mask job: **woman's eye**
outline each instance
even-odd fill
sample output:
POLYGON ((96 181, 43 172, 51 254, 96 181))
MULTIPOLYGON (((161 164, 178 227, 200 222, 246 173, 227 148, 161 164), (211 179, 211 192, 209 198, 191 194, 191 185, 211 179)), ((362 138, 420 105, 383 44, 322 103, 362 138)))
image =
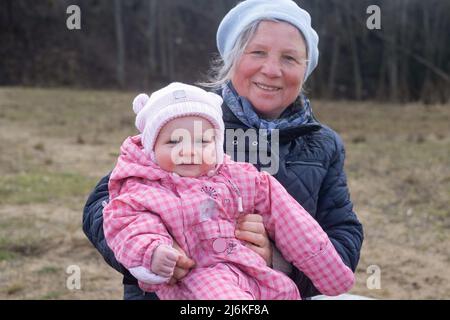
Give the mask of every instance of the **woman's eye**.
POLYGON ((296 62, 297 61, 294 57, 290 56, 284 56, 284 59, 290 62, 296 62))
POLYGON ((257 56, 261 56, 265 55, 265 52, 264 51, 257 50, 249 52, 253 55, 257 56))

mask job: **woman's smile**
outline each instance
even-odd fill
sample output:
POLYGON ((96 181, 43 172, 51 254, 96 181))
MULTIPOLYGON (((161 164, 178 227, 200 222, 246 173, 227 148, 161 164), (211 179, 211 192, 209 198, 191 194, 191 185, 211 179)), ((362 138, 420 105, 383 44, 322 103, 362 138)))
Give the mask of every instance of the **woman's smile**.
POLYGON ((264 91, 273 92, 277 92, 281 90, 282 89, 281 87, 273 86, 261 83, 262 82, 254 82, 255 85, 260 89, 264 91))

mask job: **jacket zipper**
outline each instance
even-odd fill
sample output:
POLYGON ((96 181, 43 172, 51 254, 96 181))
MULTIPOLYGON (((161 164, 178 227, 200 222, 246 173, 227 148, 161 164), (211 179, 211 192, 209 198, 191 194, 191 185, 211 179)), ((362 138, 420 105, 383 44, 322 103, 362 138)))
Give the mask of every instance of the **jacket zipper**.
POLYGON ((230 184, 237 194, 238 196, 238 212, 241 213, 243 212, 243 208, 242 197, 239 189, 234 183, 231 179, 227 179, 230 184))

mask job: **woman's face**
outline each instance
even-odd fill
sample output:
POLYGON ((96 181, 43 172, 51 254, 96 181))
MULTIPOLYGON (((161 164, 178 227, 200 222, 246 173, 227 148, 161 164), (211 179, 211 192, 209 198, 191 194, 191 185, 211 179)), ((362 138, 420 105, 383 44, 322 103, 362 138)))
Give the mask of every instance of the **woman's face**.
POLYGON ((283 22, 262 21, 259 25, 254 36, 249 42, 237 64, 231 79, 233 85, 239 95, 248 99, 260 115, 267 119, 277 119, 289 105, 294 102, 301 90, 306 69, 307 52, 304 40, 298 29, 290 24, 283 22))

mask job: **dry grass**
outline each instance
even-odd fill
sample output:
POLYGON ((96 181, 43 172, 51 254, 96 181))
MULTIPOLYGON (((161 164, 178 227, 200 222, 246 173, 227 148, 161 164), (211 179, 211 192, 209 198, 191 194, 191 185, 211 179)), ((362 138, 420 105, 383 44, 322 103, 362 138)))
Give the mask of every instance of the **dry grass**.
MULTIPOLYGON (((121 277, 105 263, 86 238, 81 230, 81 212, 87 196, 98 179, 113 168, 120 144, 126 136, 135 134, 131 104, 134 93, 122 93, 110 91, 82 91, 58 89, 0 88, 0 299, 120 299, 122 295, 121 277), (77 265, 81 271, 81 290, 67 290, 67 267, 77 265)), ((449 214, 450 192, 450 106, 390 105, 320 101, 313 101, 313 107, 319 119, 339 132, 345 141, 347 149, 346 168, 355 208, 365 228, 365 239, 357 275, 358 281, 352 293, 391 299, 450 298, 449 214), (368 278, 367 267, 377 265, 381 271, 381 289, 369 290, 365 284, 368 278)))

